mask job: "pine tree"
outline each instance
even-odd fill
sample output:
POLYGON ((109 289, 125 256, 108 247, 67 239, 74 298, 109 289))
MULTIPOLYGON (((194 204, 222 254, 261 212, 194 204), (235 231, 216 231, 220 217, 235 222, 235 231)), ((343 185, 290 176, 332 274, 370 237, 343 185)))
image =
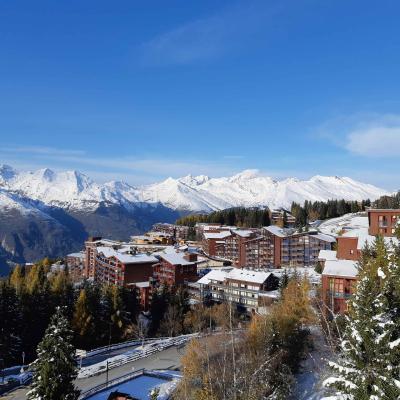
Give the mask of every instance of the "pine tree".
POLYGON ((9 366, 20 360, 21 342, 20 334, 21 320, 20 305, 14 288, 4 281, 0 283, 0 359, 3 359, 6 366, 9 366))
POLYGON ((28 394, 28 400, 74 400, 78 398, 79 392, 74 385, 74 381, 77 375, 77 368, 75 358, 75 350, 72 344, 72 332, 68 326, 68 322, 63 313, 62 309, 58 307, 55 314, 51 319, 50 323, 42 340, 37 349, 38 358, 33 364, 33 380, 32 389, 28 394))
POLYGON ((399 335, 394 328, 400 326, 400 320, 397 310, 393 309, 394 304, 392 294, 400 287, 394 272, 397 268, 390 267, 392 257, 383 239, 378 237, 372 248, 366 248, 362 255, 359 268, 359 279, 357 285, 356 293, 350 302, 350 311, 341 347, 342 353, 339 361, 329 363, 335 372, 335 377, 328 378, 325 382, 327 386, 336 388, 343 395, 352 400, 362 400, 366 399, 389 400, 400 398, 399 365, 399 352, 397 347, 400 343, 399 335))

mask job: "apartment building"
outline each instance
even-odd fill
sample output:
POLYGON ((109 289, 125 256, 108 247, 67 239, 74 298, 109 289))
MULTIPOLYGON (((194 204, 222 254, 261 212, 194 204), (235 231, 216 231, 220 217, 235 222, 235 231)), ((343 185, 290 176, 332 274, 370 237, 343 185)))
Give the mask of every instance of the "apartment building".
POLYGON ((397 222, 400 216, 400 209, 369 209, 368 212, 369 229, 368 231, 369 235, 381 235, 385 237, 391 237, 395 236, 397 224, 397 222))
POLYGON ((72 253, 68 254, 65 258, 65 264, 68 268, 69 274, 73 282, 77 282, 83 279, 83 275, 85 259, 85 254, 82 250, 82 252, 72 253))
POLYGON ((276 209, 271 211, 270 220, 271 218, 271 224, 274 225, 278 226, 282 228, 287 227, 293 227, 295 226, 296 218, 289 212, 288 211, 281 208, 282 209, 276 209))
MULTIPOLYGON (((395 233, 398 218, 400 217, 400 210, 393 210, 369 209, 364 224, 358 224, 357 228, 347 227, 337 239, 337 250, 335 254, 321 252, 319 257, 324 266, 322 274, 322 299, 328 316, 335 314, 344 314, 347 310, 347 301, 353 293, 357 280, 357 263, 360 258, 362 250, 365 245, 373 243, 377 235, 381 235, 387 243, 396 242, 395 233)), ((358 217, 359 222, 363 217, 358 217)))
POLYGON ((238 229, 230 231, 230 236, 227 236, 225 240, 225 245, 223 246, 224 252, 223 258, 227 259, 232 261, 232 265, 238 267, 242 267, 246 265, 246 243, 252 238, 256 237, 256 232, 252 230, 245 230, 238 229))
POLYGON ((224 258, 226 253, 226 240, 232 236, 231 230, 225 230, 223 231, 214 231, 210 232, 208 231, 203 233, 202 244, 203 251, 209 256, 214 257, 224 258))
MULTIPOLYGON (((323 234, 316 231, 300 232, 293 229, 283 228, 276 226, 269 226, 262 229, 264 251, 261 254, 262 257, 261 262, 266 267, 273 267, 277 268, 284 267, 300 267, 310 265, 314 265, 318 262, 318 258, 320 250, 331 250, 336 240, 333 236, 323 234)), ((258 265, 261 263, 258 260, 258 265)))
POLYGON ((176 241, 183 240, 187 239, 189 232, 189 227, 187 226, 173 224, 167 223, 157 223, 152 226, 152 231, 158 232, 162 232, 168 234, 173 237, 176 241))
POLYGON ((316 231, 303 232, 299 232, 294 229, 286 228, 281 228, 275 225, 271 225, 260 230, 256 229, 252 230, 233 229, 216 232, 204 232, 202 244, 204 252, 208 255, 219 257, 232 261, 233 265, 240 268, 244 267, 255 269, 289 267, 300 267, 308 265, 314 265, 318 262, 318 258, 320 250, 331 250, 336 240, 333 236, 323 234, 316 231))
POLYGON ((157 258, 150 255, 137 253, 125 248, 118 248, 99 246, 95 255, 95 273, 94 278, 96 282, 103 283, 112 284, 120 286, 125 286, 141 282, 148 281, 153 275, 153 265, 158 262, 157 258))
POLYGON ((143 235, 139 235, 131 236, 131 243, 136 245, 174 245, 175 241, 174 237, 169 233, 154 231, 150 231, 143 235))
POLYGON ((198 279, 197 270, 197 254, 175 251, 175 252, 157 253, 158 261, 153 267, 153 278, 159 282, 174 286, 181 285, 185 285, 190 282, 194 282, 198 279))
POLYGON ((334 314, 344 314, 347 310, 347 302, 353 293, 357 280, 357 263, 351 260, 326 260, 325 263, 322 278, 322 292, 325 306, 324 311, 327 314, 333 313, 334 314))
POLYGON ((204 301, 222 302, 227 301, 236 305, 239 311, 250 313, 256 312, 258 308, 264 305, 264 299, 272 294, 270 293, 278 288, 279 280, 273 273, 256 271, 245 269, 233 268, 231 269, 223 269, 213 270, 199 280, 197 282, 201 299, 204 301))

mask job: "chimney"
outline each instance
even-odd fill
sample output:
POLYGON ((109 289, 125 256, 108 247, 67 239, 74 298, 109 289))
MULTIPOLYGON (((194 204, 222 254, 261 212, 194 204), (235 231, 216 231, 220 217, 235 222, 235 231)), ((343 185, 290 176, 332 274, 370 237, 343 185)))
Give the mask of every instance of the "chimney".
POLYGON ((186 253, 184 256, 185 259, 190 262, 197 262, 197 254, 193 253, 186 253))

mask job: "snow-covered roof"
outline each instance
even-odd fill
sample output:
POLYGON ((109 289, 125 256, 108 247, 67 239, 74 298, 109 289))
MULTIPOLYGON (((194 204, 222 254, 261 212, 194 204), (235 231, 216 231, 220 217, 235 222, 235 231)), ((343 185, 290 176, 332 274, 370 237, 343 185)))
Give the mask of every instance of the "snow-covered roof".
POLYGON ((228 237, 231 236, 231 232, 229 231, 225 231, 221 232, 206 232, 203 234, 206 240, 207 239, 223 239, 228 237))
MULTIPOLYGON (((376 238, 368 233, 368 228, 356 228, 358 229, 353 229, 344 233, 341 237, 358 238, 357 248, 358 250, 362 250, 365 246, 366 244, 370 245, 373 244, 376 238)), ((398 244, 398 239, 395 237, 385 237, 383 238, 385 242, 385 243, 389 245, 392 243, 398 244)))
POLYGON ((233 232, 241 237, 245 237, 243 238, 250 237, 253 233, 253 231, 249 230, 239 230, 239 229, 233 232))
POLYGON ((138 282, 134 283, 135 286, 139 288, 143 288, 150 287, 150 283, 149 281, 145 281, 143 282, 138 282))
POLYGON ((326 260, 325 265, 322 275, 328 275, 346 277, 355 278, 358 273, 357 261, 347 260, 326 260))
POLYGON ((343 216, 331 219, 324 221, 319 224, 318 228, 322 233, 337 235, 340 231, 345 230, 349 230, 359 228, 368 228, 369 225, 368 218, 364 213, 353 213, 351 214, 347 214, 343 216))
POLYGON ((336 241, 336 238, 330 235, 325 234, 321 233, 317 233, 319 234, 311 235, 314 237, 322 241, 333 243, 337 242, 336 241))
POLYGON ((234 268, 227 274, 226 279, 239 280, 248 282, 257 283, 261 284, 265 282, 271 274, 271 272, 267 272, 255 271, 247 269, 242 269, 234 268))
POLYGON ((322 260, 328 260, 332 261, 333 260, 337 260, 337 251, 331 250, 320 250, 318 258, 322 260))
POLYGON ((228 274, 230 269, 214 269, 209 272, 209 273, 205 275, 196 282, 203 285, 207 285, 211 282, 209 281, 214 281, 223 282, 228 274))
POLYGON ((85 255, 83 252, 77 252, 75 253, 71 253, 66 256, 69 257, 73 257, 77 258, 84 259, 85 255))
POLYGON ((124 264, 145 263, 155 263, 159 260, 153 256, 145 254, 137 254, 133 255, 124 253, 114 249, 111 247, 98 247, 97 249, 98 253, 102 253, 106 258, 114 257, 124 264))
POLYGON ((173 265, 192 265, 196 263, 197 262, 189 261, 185 258, 185 253, 178 252, 173 252, 169 253, 159 254, 160 257, 169 263, 173 265))
POLYGON ((277 227, 279 226, 272 225, 270 226, 264 227, 265 230, 271 233, 276 236, 281 237, 286 237, 287 235, 283 228, 277 227))

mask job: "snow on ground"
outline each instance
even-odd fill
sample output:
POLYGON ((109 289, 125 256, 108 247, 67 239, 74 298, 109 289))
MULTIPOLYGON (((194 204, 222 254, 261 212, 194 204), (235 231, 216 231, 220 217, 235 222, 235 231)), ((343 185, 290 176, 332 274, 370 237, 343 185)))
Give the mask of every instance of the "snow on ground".
POLYGON ((145 357, 155 352, 163 350, 174 344, 179 344, 196 335, 187 335, 185 336, 158 340, 135 348, 118 355, 106 359, 102 361, 80 369, 78 375, 78 379, 92 376, 102 372, 107 368, 107 364, 110 369, 118 365, 122 365, 137 359, 145 357))
MULTIPOLYGON (((6 382, 13 379, 19 381, 21 385, 22 384, 26 383, 32 376, 32 372, 21 372, 21 370, 22 366, 13 366, 2 371, 3 373, 4 381, 6 382)), ((25 366, 24 369, 26 370, 29 366, 25 366)))
POLYGON ((322 222, 318 225, 318 229, 323 233, 327 234, 336 235, 344 229, 347 230, 353 229, 368 228, 368 218, 365 213, 350 213, 340 217, 327 220, 322 222))
POLYGON ((301 276, 307 276, 310 281, 313 285, 318 285, 321 281, 321 274, 317 273, 314 268, 313 266, 306 266, 302 267, 289 268, 271 269, 267 270, 272 273, 280 279, 285 272, 290 276, 296 273, 300 275, 301 276))
POLYGON ((295 376, 296 380, 296 385, 290 400, 325 400, 329 399, 329 389, 324 388, 322 384, 324 379, 329 372, 329 368, 326 361, 332 358, 332 352, 326 342, 322 331, 319 326, 311 326, 311 333, 314 347, 309 353, 306 359, 302 364, 300 372, 295 376))
MULTIPOLYGON (((90 400, 106 400, 111 392, 119 391, 120 392, 129 394, 134 397, 140 400, 148 400, 151 390, 157 387, 160 387, 160 392, 162 386, 171 382, 166 382, 165 379, 160 378, 153 376, 142 375, 129 381, 116 385, 106 390, 89 397, 90 400)), ((159 398, 161 400, 160 395, 159 398)), ((161 399, 163 400, 167 398, 161 399)))
POLYGON ((99 362, 89 366, 83 367, 79 370, 78 379, 92 376, 106 369, 108 362, 109 368, 115 363, 121 362, 119 363, 123 364, 126 360, 135 355, 141 356, 141 353, 144 357, 144 351, 150 349, 154 343, 143 346, 139 346, 132 350, 127 351, 119 355, 114 356, 106 359, 106 360, 99 362))
POLYGON ((145 374, 114 386, 94 395, 89 398, 91 400, 105 400, 111 392, 118 391, 129 394, 134 397, 140 400, 147 400, 152 390, 159 388, 158 400, 168 400, 179 383, 182 376, 180 372, 167 370, 156 370, 154 371, 146 371, 145 374))

